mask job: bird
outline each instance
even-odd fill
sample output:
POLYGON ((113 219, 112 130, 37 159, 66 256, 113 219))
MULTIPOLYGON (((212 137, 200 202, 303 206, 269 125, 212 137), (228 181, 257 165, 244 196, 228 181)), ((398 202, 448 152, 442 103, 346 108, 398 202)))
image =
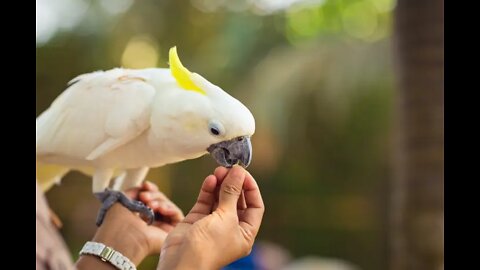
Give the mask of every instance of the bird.
POLYGON ((154 212, 141 202, 127 198, 123 192, 130 188, 140 186, 145 179, 149 169, 200 157, 209 153, 220 166, 231 167, 237 164, 247 168, 252 159, 252 149, 251 138, 255 131, 255 120, 249 109, 241 102, 197 73, 191 72, 182 65, 175 46, 169 49, 169 67, 137 69, 115 68, 104 71, 97 71, 80 75, 71 80, 64 91, 36 119, 36 178, 44 192, 60 181, 70 171, 79 171, 92 177, 92 194, 103 203, 95 220, 98 227, 102 224, 106 212, 115 202, 119 202, 132 211, 140 213, 150 225, 154 219, 154 212))

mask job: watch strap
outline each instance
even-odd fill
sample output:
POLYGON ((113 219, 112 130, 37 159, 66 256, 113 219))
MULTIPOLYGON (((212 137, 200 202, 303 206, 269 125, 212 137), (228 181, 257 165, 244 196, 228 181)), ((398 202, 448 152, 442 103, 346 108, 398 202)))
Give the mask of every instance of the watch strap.
POLYGON ((100 243, 89 241, 85 243, 85 244, 79 254, 82 255, 86 254, 98 256, 103 261, 109 262, 118 269, 123 270, 136 270, 135 265, 126 257, 119 252, 110 247, 100 243))

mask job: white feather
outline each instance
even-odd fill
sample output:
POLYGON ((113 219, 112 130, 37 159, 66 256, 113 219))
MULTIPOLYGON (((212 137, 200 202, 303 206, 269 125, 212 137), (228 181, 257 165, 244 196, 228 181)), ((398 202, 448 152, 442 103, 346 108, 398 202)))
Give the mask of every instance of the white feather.
POLYGON ((181 88, 169 70, 157 68, 137 70, 121 69, 117 68, 107 71, 99 71, 78 76, 69 82, 69 87, 54 101, 50 107, 37 118, 37 164, 57 164, 44 172, 50 179, 43 180, 43 186, 51 186, 50 182, 60 178, 50 177, 57 172, 62 175, 72 169, 83 171, 87 168, 93 175, 93 192, 99 192, 108 185, 114 172, 124 172, 115 187, 123 189, 139 185, 150 168, 198 157, 206 153, 208 145, 243 135, 252 135, 255 129, 253 116, 245 106, 219 88, 197 75, 198 84, 204 91, 206 95, 181 88), (223 137, 214 137, 209 131, 208 124, 211 119, 222 121, 227 131, 223 137))
POLYGON ((148 83, 147 79, 122 69, 115 69, 105 72, 98 72, 82 75, 74 79, 72 84, 37 120, 37 127, 39 131, 37 135, 37 156, 46 156, 51 155, 64 156, 70 159, 93 160, 133 140, 149 127, 149 122, 151 107, 151 103, 156 92, 154 87, 148 83))

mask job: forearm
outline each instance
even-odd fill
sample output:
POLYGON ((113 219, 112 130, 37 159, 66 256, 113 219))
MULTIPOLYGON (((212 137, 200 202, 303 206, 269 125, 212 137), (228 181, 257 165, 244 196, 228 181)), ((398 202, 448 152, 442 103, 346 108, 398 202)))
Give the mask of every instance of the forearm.
MULTIPOLYGON (((146 241, 144 236, 137 227, 132 225, 127 219, 123 222, 115 222, 111 223, 110 220, 106 220, 98 229, 92 240, 93 242, 97 242, 105 245, 120 253, 131 261, 133 264, 138 265, 148 254, 148 246, 146 246, 146 241)), ((82 255, 76 263, 78 269, 117 269, 108 262, 102 261, 100 257, 93 255, 82 255)), ((114 205, 111 210, 123 210, 120 206, 114 205)), ((123 213, 126 215, 131 215, 131 213, 123 213)))
MULTIPOLYGON (((147 255, 139 246, 135 244, 135 241, 129 241, 129 237, 121 236, 123 237, 112 238, 105 236, 98 237, 98 233, 95 238, 94 236, 93 242, 101 243, 108 247, 113 249, 131 261, 134 265, 138 265, 147 255)), ((104 260, 97 255, 89 254, 83 254, 76 263, 77 269, 106 269, 104 270, 113 269, 118 269, 109 262, 104 260)), ((88 247, 92 249, 92 246, 88 247)), ((124 261, 120 259, 120 261, 124 261)))
POLYGON ((148 255, 138 250, 133 243, 126 241, 110 241, 104 238, 101 240, 94 238, 85 249, 85 253, 83 253, 76 263, 77 269, 117 269, 113 264, 121 268, 126 264, 132 266, 136 266, 148 255), (104 254, 110 259, 103 259, 103 255, 96 255, 98 254, 104 254), (106 243, 105 246, 96 244, 97 243, 101 244, 106 243), (90 254, 90 252, 94 252, 94 254, 90 254))

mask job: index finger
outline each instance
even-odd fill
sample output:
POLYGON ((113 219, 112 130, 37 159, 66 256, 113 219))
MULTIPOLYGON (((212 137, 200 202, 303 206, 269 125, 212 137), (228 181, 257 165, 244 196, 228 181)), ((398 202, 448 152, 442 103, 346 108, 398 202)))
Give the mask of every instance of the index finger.
POLYGON ((215 201, 215 189, 217 180, 214 175, 209 175, 204 181, 201 188, 199 195, 195 204, 185 218, 184 222, 192 224, 202 218, 211 213, 213 205, 215 201))
POLYGON ((239 216, 240 226, 249 232, 254 236, 257 234, 262 220, 265 209, 263 201, 258 185, 250 173, 247 172, 244 183, 243 188, 245 196, 245 200, 247 207, 241 215, 239 216))
POLYGON ((145 181, 142 185, 142 190, 149 191, 159 191, 159 189, 157 185, 152 182, 148 181, 145 181))

